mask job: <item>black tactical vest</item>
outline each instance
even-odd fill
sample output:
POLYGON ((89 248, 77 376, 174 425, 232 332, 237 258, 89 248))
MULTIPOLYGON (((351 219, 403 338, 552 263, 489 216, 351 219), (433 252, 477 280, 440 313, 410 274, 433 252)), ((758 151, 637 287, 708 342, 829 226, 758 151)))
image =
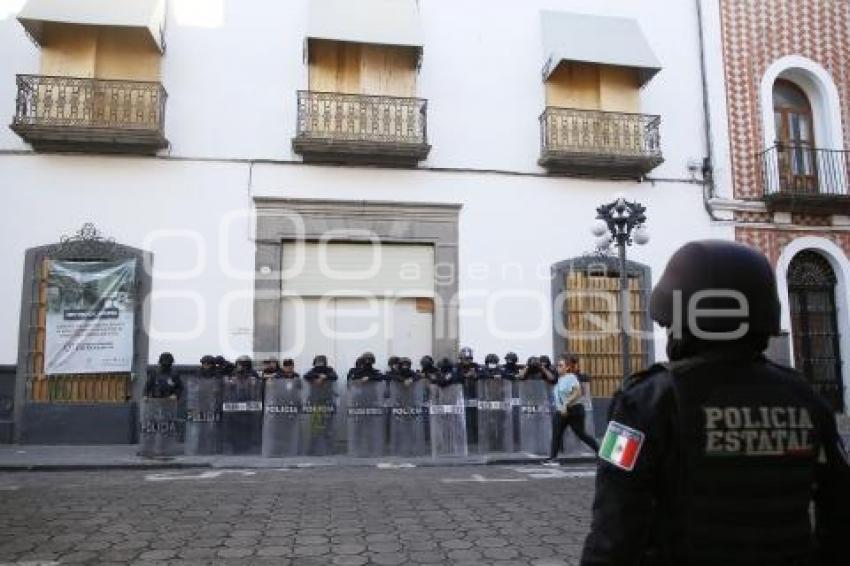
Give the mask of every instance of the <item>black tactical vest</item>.
POLYGON ((809 509, 821 443, 819 433, 828 417, 810 389, 795 372, 772 364, 762 358, 749 357, 735 360, 690 361, 672 365, 672 382, 678 415, 673 416, 673 436, 668 484, 661 489, 668 494, 659 504, 657 521, 662 527, 653 546, 660 551, 658 562, 687 565, 756 565, 793 566, 810 564, 813 548, 809 509))

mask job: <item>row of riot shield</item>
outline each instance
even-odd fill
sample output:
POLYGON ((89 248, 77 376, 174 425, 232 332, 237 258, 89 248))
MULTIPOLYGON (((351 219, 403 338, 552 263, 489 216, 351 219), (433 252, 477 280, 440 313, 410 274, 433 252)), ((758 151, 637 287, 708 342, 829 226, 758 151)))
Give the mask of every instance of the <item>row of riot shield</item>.
POLYGON ((303 384, 300 380, 276 379, 265 381, 251 377, 246 379, 228 379, 223 381, 215 379, 189 378, 186 385, 187 402, 185 444, 185 454, 190 455, 217 454, 260 454, 270 457, 280 457, 302 455, 319 456, 330 455, 335 452, 336 396, 331 382, 303 384))
MULTIPOLYGON (((338 453, 338 430, 347 440, 348 454, 357 457, 376 457, 386 455, 409 457, 431 455, 435 457, 465 456, 470 452, 493 454, 519 452, 531 455, 548 454, 552 428, 551 389, 541 380, 514 382, 499 379, 483 380, 476 383, 474 398, 469 400, 462 384, 439 387, 420 379, 412 383, 390 382, 349 383, 343 414, 338 413, 338 396, 331 381, 319 384, 285 379, 262 380, 255 378, 223 380, 193 377, 186 380, 185 454, 261 454, 268 457, 323 456, 338 453), (469 438, 472 429, 476 438, 469 438)), ((182 451, 179 444, 184 424, 176 401, 168 399, 145 399, 141 411, 141 454, 148 456, 172 456, 182 451)), ((578 453, 583 449, 568 433, 564 447, 566 453, 578 453)), ((593 412, 587 409, 588 433, 593 434, 593 412)))

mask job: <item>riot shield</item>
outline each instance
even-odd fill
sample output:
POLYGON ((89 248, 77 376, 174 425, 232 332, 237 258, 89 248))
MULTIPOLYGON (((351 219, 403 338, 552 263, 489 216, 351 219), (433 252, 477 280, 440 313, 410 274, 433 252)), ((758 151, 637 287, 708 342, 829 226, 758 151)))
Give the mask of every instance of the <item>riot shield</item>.
POLYGON ((370 382, 364 383, 348 382, 348 389, 347 430, 348 448, 348 455, 356 457, 375 457, 383 455, 386 441, 386 412, 384 399, 385 383, 381 382, 370 382))
POLYGON ((544 456, 548 454, 550 446, 552 430, 551 415, 551 403, 548 383, 540 379, 520 381, 518 385, 520 404, 520 451, 530 455, 544 456))
POLYGON ((300 454, 314 456, 324 456, 333 454, 335 445, 335 430, 337 405, 334 390, 334 383, 326 381, 322 383, 312 382, 306 383, 306 394, 300 417, 300 429, 301 439, 300 454))
POLYGON ((433 457, 467 456, 467 445, 465 411, 465 403, 462 385, 457 384, 444 387, 430 385, 430 404, 429 408, 430 420, 431 453, 433 457))
POLYGON ((477 387, 477 381, 466 381, 463 387, 463 391, 465 399, 465 416, 466 434, 469 451, 475 453, 478 449, 478 410, 477 387))
POLYGON ((511 382, 503 379, 488 379, 478 381, 477 386, 478 409, 477 413, 478 427, 478 452, 483 453, 503 453, 512 452, 514 447, 513 436, 513 412, 511 403, 512 395, 511 382))
POLYGON ((153 458, 177 456, 181 451, 178 442, 182 425, 179 416, 179 405, 176 399, 147 398, 142 400, 140 411, 140 443, 139 456, 153 458))
POLYGON ((245 454, 261 454, 263 412, 262 408, 263 388, 263 381, 256 377, 241 378, 230 377, 225 379, 223 386, 222 418, 223 426, 223 453, 228 455, 245 454))
POLYGON ((220 453, 222 445, 221 425, 222 417, 222 382, 220 378, 191 376, 186 381, 186 396, 187 410, 185 440, 185 455, 207 455, 220 453))
POLYGON ((427 409, 428 381, 420 378, 409 385, 395 381, 390 384, 390 454, 394 456, 423 456, 429 454, 430 448, 427 444, 426 425, 425 417, 427 409))
POLYGON ((301 379, 273 378, 266 381, 264 396, 264 414, 262 438, 262 454, 266 457, 282 457, 297 456, 299 449, 299 422, 302 405, 302 384, 301 379))
MULTIPOLYGON (((592 449, 580 441, 570 428, 565 431, 562 443, 562 454, 569 456, 584 456, 592 454, 592 449)), ((585 411, 585 416, 584 420, 585 430, 590 436, 595 437, 595 433, 594 416, 589 383, 581 383, 582 393, 582 401, 585 411)))

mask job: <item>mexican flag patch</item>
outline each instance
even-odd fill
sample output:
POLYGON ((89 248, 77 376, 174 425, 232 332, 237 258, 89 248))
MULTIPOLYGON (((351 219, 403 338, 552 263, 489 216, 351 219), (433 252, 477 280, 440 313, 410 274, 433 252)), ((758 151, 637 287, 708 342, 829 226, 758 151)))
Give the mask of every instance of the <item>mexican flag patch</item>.
POLYGON ((610 421, 599 452, 600 458, 626 471, 631 471, 634 467, 645 437, 643 433, 614 421, 610 421))

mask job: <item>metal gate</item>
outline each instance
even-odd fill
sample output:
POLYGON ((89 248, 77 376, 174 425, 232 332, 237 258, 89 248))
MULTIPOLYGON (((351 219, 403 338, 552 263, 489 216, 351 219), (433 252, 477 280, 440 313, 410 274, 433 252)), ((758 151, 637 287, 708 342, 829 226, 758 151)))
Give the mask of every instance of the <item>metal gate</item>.
POLYGON ((844 388, 841 370, 835 296, 836 276, 828 261, 821 255, 812 251, 803 251, 792 259, 788 272, 788 286, 794 348, 795 365, 798 370, 802 371, 811 385, 836 412, 844 412, 844 388))

